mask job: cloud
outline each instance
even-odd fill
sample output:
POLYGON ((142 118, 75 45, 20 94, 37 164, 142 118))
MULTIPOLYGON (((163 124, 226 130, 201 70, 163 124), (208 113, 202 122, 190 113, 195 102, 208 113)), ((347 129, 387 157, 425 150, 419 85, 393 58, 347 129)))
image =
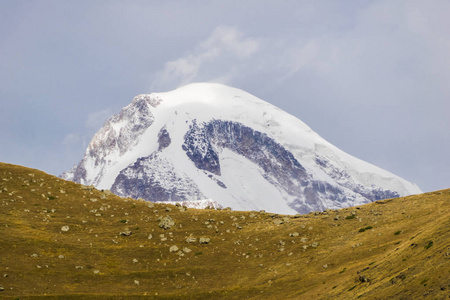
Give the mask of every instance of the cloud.
POLYGON ((219 55, 223 51, 227 51, 233 54, 240 60, 244 59, 252 55, 257 52, 259 47, 259 43, 257 39, 251 38, 245 38, 242 33, 238 29, 224 26, 221 26, 216 28, 209 38, 199 46, 207 53, 219 55))
POLYGON ((195 81, 220 81, 228 84, 236 70, 236 65, 240 65, 244 64, 244 60, 248 59, 260 50, 260 43, 258 39, 247 37, 235 27, 219 26, 212 33, 208 38, 197 45, 193 52, 183 57, 170 61, 165 64, 164 69, 155 74, 152 90, 164 88, 169 89, 195 81))

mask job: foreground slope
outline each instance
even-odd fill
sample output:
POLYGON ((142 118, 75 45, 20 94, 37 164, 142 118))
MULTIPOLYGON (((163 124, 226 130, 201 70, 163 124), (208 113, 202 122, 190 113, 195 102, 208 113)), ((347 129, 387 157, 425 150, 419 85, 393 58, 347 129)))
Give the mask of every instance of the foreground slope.
POLYGON ((286 216, 263 212, 189 209, 166 204, 155 204, 123 198, 71 182, 62 180, 39 171, 18 166, 0 163, 0 298, 27 299, 47 295, 62 299, 81 298, 109 298, 200 299, 351 299, 359 297, 366 299, 448 299, 450 284, 450 190, 380 201, 356 207, 292 216, 286 216), (167 222, 169 215, 175 224, 167 222))
POLYGON ((281 213, 302 213, 329 208, 340 208, 362 204, 382 199, 421 193, 417 186, 391 173, 349 155, 326 141, 300 120, 276 107, 244 91, 219 84, 198 83, 188 85, 167 93, 154 93, 135 97, 132 103, 110 118, 91 140, 84 157, 74 169, 63 174, 63 178, 102 189, 109 189, 117 195, 154 201, 190 201, 211 199, 224 206, 239 210, 263 209, 281 213))

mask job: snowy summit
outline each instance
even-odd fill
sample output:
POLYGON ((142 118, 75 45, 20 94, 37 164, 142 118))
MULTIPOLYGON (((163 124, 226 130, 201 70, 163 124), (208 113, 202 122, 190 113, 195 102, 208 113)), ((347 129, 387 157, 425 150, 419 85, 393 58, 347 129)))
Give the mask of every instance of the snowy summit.
POLYGON ((188 202, 209 199, 224 207, 230 207, 236 210, 264 210, 278 213, 291 214, 358 205, 381 199, 420 193, 420 189, 415 185, 389 172, 349 155, 326 141, 300 120, 272 105, 244 91, 219 84, 197 83, 185 86, 169 92, 139 95, 117 115, 112 116, 94 136, 81 162, 71 170, 63 174, 63 178, 102 189, 109 189, 118 195, 155 201, 188 202))

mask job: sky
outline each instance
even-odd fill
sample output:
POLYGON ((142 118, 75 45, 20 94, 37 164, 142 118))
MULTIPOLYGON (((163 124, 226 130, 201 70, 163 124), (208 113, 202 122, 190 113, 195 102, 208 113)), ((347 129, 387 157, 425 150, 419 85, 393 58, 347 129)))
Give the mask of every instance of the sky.
POLYGON ((168 91, 192 82, 217 82, 242 89, 296 116, 324 138, 346 152, 415 183, 424 191, 450 188, 450 17, 450 1, 398 1, 276 0, 203 1, 101 0, 1 0, 0 5, 0 161, 39 169, 57 176, 80 161, 92 136, 110 116, 117 113, 138 94, 168 91))

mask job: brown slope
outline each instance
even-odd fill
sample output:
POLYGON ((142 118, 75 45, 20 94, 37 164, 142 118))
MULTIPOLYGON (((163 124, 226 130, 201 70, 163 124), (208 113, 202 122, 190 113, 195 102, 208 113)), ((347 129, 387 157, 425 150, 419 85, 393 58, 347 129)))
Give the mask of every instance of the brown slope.
POLYGON ((358 207, 320 212, 299 216, 281 216, 268 213, 186 209, 170 205, 155 204, 153 208, 144 202, 122 198, 56 178, 40 171, 13 165, 0 163, 0 286, 4 288, 0 293, 0 298, 34 298, 46 295, 61 299, 80 298, 114 298, 201 299, 205 298, 244 299, 347 299, 360 297, 364 299, 448 299, 450 280, 450 190, 446 190, 402 198, 385 200, 358 207), (165 230, 159 227, 160 219, 169 216, 176 222, 173 227, 165 230), (199 244, 199 237, 210 237, 209 244, 199 244), (197 240, 192 243, 185 241, 190 235, 197 240), (170 246, 178 246, 178 251, 170 252, 170 246), (119 235, 127 230, 132 232, 129 236, 119 235), (69 226, 69 231, 62 231, 63 226, 69 226))

